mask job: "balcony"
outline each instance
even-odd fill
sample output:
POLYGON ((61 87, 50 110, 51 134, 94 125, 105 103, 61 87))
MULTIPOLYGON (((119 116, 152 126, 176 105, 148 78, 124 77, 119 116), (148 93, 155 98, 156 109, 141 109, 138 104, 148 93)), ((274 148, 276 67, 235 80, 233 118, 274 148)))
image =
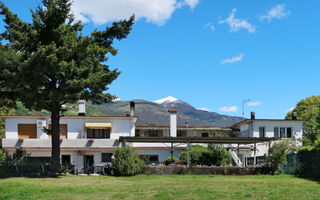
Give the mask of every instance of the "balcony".
MULTIPOLYGON (((64 139, 60 140, 60 148, 98 148, 96 149, 103 148, 115 148, 119 146, 119 141, 115 139, 64 139)), ((2 143, 3 148, 51 148, 51 139, 4 139, 3 138, 2 143)))

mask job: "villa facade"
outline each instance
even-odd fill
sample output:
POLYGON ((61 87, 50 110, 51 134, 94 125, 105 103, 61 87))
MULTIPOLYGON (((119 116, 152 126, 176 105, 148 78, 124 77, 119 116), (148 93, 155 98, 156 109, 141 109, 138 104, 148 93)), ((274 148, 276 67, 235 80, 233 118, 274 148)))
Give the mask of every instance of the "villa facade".
MULTIPOLYGON (((60 119, 60 131, 61 163, 66 163, 74 165, 76 169, 82 169, 91 166, 103 166, 111 163, 112 155, 114 149, 120 146, 119 137, 132 137, 136 138, 151 137, 159 138, 163 137, 192 138, 271 138, 296 139, 298 145, 301 145, 303 121, 295 120, 263 120, 252 117, 229 127, 204 127, 180 126, 177 127, 176 120, 176 110, 172 109, 168 111, 171 113, 170 120, 170 126, 136 126, 137 118, 134 114, 134 103, 130 103, 130 115, 126 116, 85 116, 83 106, 79 105, 79 116, 65 116, 60 119)), ((51 136, 44 131, 51 128, 51 123, 50 116, 35 115, 33 116, 2 116, 6 121, 6 136, 2 143, 4 150, 11 154, 18 148, 23 148, 31 158, 49 159, 51 155, 51 136)), ((128 144, 144 159, 149 163, 156 163, 160 162, 172 155, 178 158, 180 153, 186 149, 187 143, 143 143, 133 142, 128 144)), ((236 164, 240 166, 257 164, 256 163, 267 155, 270 144, 266 143, 244 144, 243 145, 229 144, 222 145, 230 151, 236 164)))

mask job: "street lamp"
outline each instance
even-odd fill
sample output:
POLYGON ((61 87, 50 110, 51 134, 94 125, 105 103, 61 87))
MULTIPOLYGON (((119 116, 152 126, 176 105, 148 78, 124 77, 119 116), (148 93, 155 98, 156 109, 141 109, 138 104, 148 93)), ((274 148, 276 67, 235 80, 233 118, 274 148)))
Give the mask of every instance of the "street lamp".
POLYGON ((245 103, 250 101, 250 99, 245 99, 247 100, 243 100, 242 103, 242 117, 244 121, 244 105, 245 103))

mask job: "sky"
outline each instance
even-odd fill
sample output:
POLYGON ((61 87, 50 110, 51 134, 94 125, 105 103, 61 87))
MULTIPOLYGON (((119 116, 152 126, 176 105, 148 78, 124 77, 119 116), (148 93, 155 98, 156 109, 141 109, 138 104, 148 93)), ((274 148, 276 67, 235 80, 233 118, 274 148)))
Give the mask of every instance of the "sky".
MULTIPOLYGON (((143 99, 151 101, 166 97, 172 96, 187 102, 197 108, 228 115, 242 116, 242 100, 251 99, 244 104, 246 118, 250 116, 250 111, 256 111, 256 118, 284 118, 287 112, 294 107, 299 100, 314 95, 319 95, 320 87, 320 19, 319 14, 320 0, 303 1, 299 0, 240 0, 89 0, 74 0, 72 11, 77 19, 85 23, 84 34, 89 34, 96 28, 101 30, 118 20, 127 18, 134 13, 136 17, 136 21, 131 32, 127 38, 115 43, 115 47, 119 50, 118 55, 110 57, 109 64, 112 68, 117 68, 122 72, 118 79, 111 84, 109 92, 117 96, 122 100, 143 99)), ((24 21, 31 21, 30 9, 41 4, 41 0, 2 0, 6 5, 24 21)), ((0 31, 4 32, 4 24, 1 19, 0 26, 0 31)))

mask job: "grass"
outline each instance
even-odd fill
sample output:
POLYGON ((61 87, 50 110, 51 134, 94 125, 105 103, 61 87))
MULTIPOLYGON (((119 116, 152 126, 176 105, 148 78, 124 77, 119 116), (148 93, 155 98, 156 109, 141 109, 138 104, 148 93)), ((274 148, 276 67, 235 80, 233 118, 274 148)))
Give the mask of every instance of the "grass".
POLYGON ((163 199, 305 199, 320 199, 320 182, 287 175, 273 176, 266 175, 250 176, 233 176, 211 175, 155 175, 151 176, 143 175, 139 175, 134 177, 119 177, 101 176, 97 177, 87 176, 70 176, 55 178, 12 178, 0 179, 0 199, 66 199, 163 199))

